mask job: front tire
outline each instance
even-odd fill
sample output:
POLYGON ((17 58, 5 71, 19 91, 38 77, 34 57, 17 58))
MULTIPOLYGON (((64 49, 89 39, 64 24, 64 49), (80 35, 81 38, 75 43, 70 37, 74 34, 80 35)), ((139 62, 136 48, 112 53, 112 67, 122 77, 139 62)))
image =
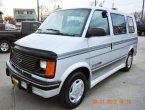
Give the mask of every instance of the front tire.
POLYGON ((123 68, 123 71, 127 72, 131 69, 133 60, 133 52, 129 52, 128 56, 126 61, 125 68, 123 68))
POLYGON ((68 109, 72 109, 76 107, 81 103, 85 96, 87 87, 87 80, 85 76, 82 72, 76 72, 74 73, 69 77, 68 78, 64 83, 64 84, 60 93, 60 100, 63 106, 68 109))
POLYGON ((5 53, 9 52, 11 47, 10 46, 10 42, 6 40, 2 40, 1 42, 0 40, 0 51, 1 53, 5 53))

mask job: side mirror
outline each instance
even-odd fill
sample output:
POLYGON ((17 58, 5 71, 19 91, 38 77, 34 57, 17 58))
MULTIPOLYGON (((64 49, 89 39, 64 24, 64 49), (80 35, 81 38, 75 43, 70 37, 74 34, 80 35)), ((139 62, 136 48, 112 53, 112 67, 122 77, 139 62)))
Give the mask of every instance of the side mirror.
POLYGON ((100 28, 91 28, 87 33, 87 37, 100 36, 105 36, 106 34, 105 30, 100 28))
POLYGON ((105 18, 107 18, 108 14, 107 16, 107 11, 103 11, 102 13, 102 17, 105 18))

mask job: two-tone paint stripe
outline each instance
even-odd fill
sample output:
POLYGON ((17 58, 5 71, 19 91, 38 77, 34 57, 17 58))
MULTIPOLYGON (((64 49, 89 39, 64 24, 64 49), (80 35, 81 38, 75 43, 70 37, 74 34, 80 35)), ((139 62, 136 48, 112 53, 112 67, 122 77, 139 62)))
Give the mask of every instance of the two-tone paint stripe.
POLYGON ((92 71, 92 73, 94 73, 98 70, 109 65, 118 61, 126 58, 127 56, 128 55, 124 55, 111 61, 105 63, 96 67, 91 69, 92 71))
POLYGON ((133 38, 131 39, 124 40, 118 41, 113 43, 113 45, 118 45, 129 42, 134 41, 138 42, 137 41, 137 38, 133 38))
POLYGON ((122 47, 111 50, 103 53, 92 56, 87 58, 88 59, 89 59, 103 55, 114 51, 122 49, 128 46, 136 44, 137 43, 131 43, 127 45, 122 47))
MULTIPOLYGON (((95 46, 91 47, 78 50, 77 50, 70 52, 58 55, 57 60, 59 60, 71 57, 76 56, 82 54, 83 54, 94 51, 103 49, 107 48, 111 48, 111 44, 113 43, 106 43, 108 44, 98 45, 100 46, 95 46)), ((121 40, 123 41, 114 42, 113 45, 117 45, 125 43, 130 42, 131 42, 129 45, 127 45, 124 47, 131 45, 137 43, 137 38, 131 38, 133 39, 121 40), (130 41, 134 41, 136 42, 132 42, 130 41)), ((123 47, 121 47, 121 48, 125 48, 123 47)), ((107 52, 103 53, 104 54, 107 52)), ((109 52, 111 52, 110 50, 109 52)))
POLYGON ((111 48, 111 43, 107 43, 109 44, 99 45, 101 46, 96 46, 88 48, 78 50, 70 52, 64 54, 58 55, 58 59, 57 57, 58 60, 63 59, 70 57, 76 56, 82 54, 88 53, 93 51, 100 50, 106 48, 111 48))

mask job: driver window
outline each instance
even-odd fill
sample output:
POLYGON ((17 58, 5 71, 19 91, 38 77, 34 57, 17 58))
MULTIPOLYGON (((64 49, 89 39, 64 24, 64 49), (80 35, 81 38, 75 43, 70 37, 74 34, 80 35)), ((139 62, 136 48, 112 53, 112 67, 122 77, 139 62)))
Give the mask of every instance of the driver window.
POLYGON ((105 11, 97 10, 99 11, 95 11, 92 18, 90 24, 88 32, 89 31, 91 30, 89 29, 95 28, 99 28, 104 30, 106 34, 106 35, 110 35, 109 27, 108 18, 107 17, 103 17, 105 16, 103 15, 105 11))

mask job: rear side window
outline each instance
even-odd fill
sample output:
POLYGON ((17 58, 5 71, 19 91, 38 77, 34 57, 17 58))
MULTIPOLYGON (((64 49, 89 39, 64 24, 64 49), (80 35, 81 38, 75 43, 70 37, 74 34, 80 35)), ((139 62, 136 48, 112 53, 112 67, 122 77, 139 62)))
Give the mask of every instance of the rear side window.
POLYGON ((114 35, 124 34, 128 31, 126 31, 126 27, 125 16, 119 14, 115 14, 111 13, 111 17, 113 26, 113 29, 114 35))
POLYGON ((134 27, 133 18, 131 17, 127 17, 128 25, 129 33, 134 33, 135 31, 134 27))

